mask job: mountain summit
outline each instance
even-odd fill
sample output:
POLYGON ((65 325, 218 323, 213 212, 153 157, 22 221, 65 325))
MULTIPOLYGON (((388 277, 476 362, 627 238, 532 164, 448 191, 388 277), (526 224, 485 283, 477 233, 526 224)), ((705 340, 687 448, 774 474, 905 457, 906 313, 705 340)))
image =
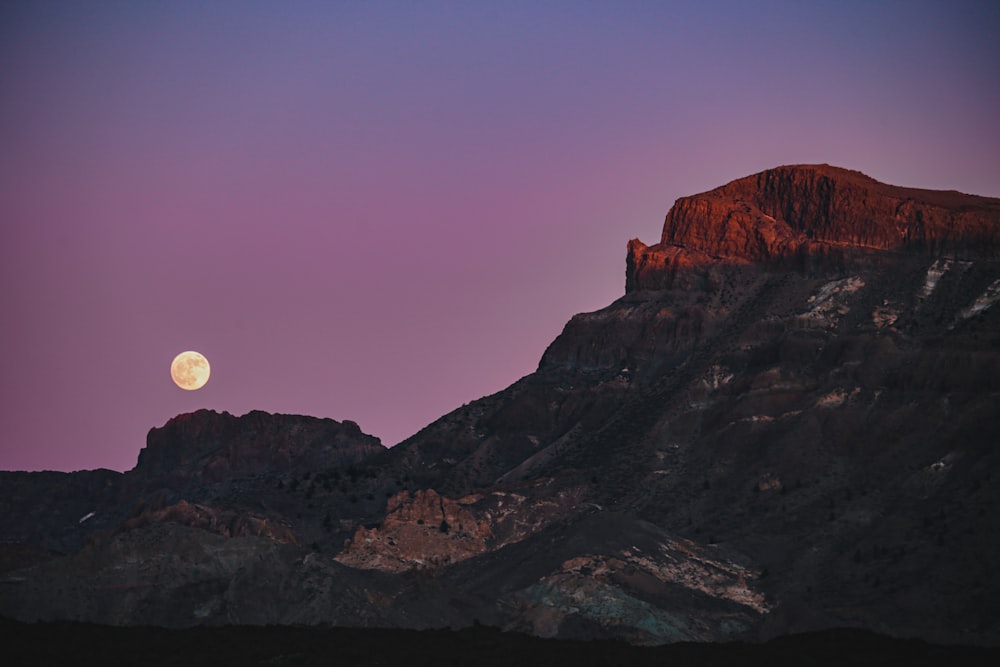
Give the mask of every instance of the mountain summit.
POLYGON ((662 285, 675 268, 722 261, 733 262, 810 262, 810 258, 848 255, 870 250, 963 260, 1000 259, 1000 200, 959 193, 899 187, 883 184, 861 173, 827 165, 802 165, 773 168, 735 181, 705 193, 679 199, 667 214, 660 243, 650 247, 635 239, 629 245, 627 291, 662 285))
POLYGON ((679 201, 669 210, 659 244, 629 243, 625 295, 603 309, 574 316, 541 357, 537 371, 502 391, 464 405, 388 451, 352 423, 259 413, 236 417, 200 411, 153 430, 136 469, 127 473, 0 473, 0 614, 23 620, 70 619, 116 624, 328 624, 417 628, 487 624, 547 637, 624 639, 636 643, 754 639, 842 625, 940 642, 1000 644, 997 514, 1000 510, 1000 464, 995 445, 1000 426, 1000 199, 883 185, 857 172, 825 166, 779 167, 679 201))

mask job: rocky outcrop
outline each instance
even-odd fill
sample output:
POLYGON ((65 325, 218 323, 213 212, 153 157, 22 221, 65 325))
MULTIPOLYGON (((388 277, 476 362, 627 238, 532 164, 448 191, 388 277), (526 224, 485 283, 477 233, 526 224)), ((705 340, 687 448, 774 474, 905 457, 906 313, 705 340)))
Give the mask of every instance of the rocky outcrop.
POLYGON ((674 284, 678 271, 722 259, 732 262, 776 262, 785 267, 806 262, 808 256, 832 256, 839 261, 863 251, 881 251, 968 260, 1000 258, 1000 200, 958 193, 906 188, 883 184, 859 172, 823 165, 800 165, 775 168, 737 180, 709 192, 678 199, 667 215, 659 245, 649 247, 636 240, 629 242, 626 288, 629 292, 639 289, 658 289, 674 284))
MULTIPOLYGON (((377 438, 364 434, 354 422, 253 412, 241 417, 205 410, 172 418, 163 427, 151 429, 137 466, 126 474, 104 470, 74 472, 0 473, 0 506, 4 517, 0 525, 0 569, 13 572, 27 567, 42 568, 47 561, 61 562, 83 548, 104 554, 99 546, 122 535, 168 525, 196 529, 189 535, 213 534, 226 538, 252 538, 285 545, 315 545, 344 541, 339 528, 344 506, 350 505, 355 518, 366 516, 358 511, 375 503, 358 501, 352 475, 356 476, 355 466, 386 452, 377 438), (336 490, 327 478, 317 485, 320 474, 342 474, 347 478, 336 490), (311 499, 314 494, 325 496, 320 510, 311 499)), ((160 580, 156 584, 169 588, 175 583, 160 580)))
POLYGON ((204 484, 265 472, 283 472, 291 470, 314 470, 356 463, 385 451, 378 438, 364 434, 355 422, 253 411, 240 417, 208 410, 200 410, 194 413, 178 415, 162 427, 150 429, 145 447, 140 451, 137 466, 128 473, 128 483, 148 488, 157 487, 182 488, 189 483, 204 484))
POLYGON ((471 495, 454 499, 442 496, 432 488, 398 493, 387 501, 385 519, 378 526, 360 527, 336 559, 343 564, 361 568, 395 572, 441 568, 526 539, 578 509, 583 494, 571 490, 558 493, 551 497, 537 496, 531 499, 524 495, 501 491, 471 495))
POLYGON ((389 499, 386 510, 386 516, 380 527, 359 528, 345 550, 336 558, 341 563, 365 569, 375 569, 395 572, 434 567, 441 567, 483 553, 494 536, 489 522, 476 516, 468 507, 479 498, 469 497, 454 500, 440 496, 432 489, 419 490, 414 494, 404 491, 389 499))
POLYGON ((133 511, 133 515, 120 526, 119 531, 128 531, 159 523, 173 523, 209 531, 227 537, 263 537, 276 542, 296 545, 299 541, 290 528, 274 521, 243 511, 223 510, 209 506, 181 500, 171 505, 148 505, 141 502, 133 511))

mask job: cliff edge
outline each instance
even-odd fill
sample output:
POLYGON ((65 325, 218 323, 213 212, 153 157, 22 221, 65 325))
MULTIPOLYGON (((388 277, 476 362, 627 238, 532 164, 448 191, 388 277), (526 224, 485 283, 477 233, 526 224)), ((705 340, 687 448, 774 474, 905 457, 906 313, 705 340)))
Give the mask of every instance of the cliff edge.
POLYGON ((955 192, 907 188, 881 183, 859 172, 823 164, 782 166, 742 178, 707 192, 678 199, 667 214, 659 244, 648 246, 638 240, 629 241, 626 291, 672 287, 678 270, 702 266, 720 260, 738 263, 765 262, 807 267, 818 261, 840 261, 874 253, 892 253, 961 260, 1000 259, 1000 200, 955 192))

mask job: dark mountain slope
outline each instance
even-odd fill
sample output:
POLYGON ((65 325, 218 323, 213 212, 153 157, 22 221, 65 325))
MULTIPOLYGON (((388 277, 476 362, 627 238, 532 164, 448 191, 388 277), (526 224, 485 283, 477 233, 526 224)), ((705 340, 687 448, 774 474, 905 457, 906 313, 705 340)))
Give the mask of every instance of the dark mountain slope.
MULTIPOLYGON (((234 418, 202 413, 154 431, 136 469, 115 482, 104 527, 77 553, 10 573, 0 592, 0 612, 20 618, 56 618, 178 625, 258 622, 433 627, 468 625, 474 619, 547 637, 618 637, 635 643, 763 637, 845 625, 944 642, 1000 644, 997 513, 1000 508, 995 434, 1000 426, 1000 200, 886 186, 857 173, 826 166, 780 167, 677 202, 666 218, 661 244, 629 243, 625 296, 598 312, 576 315, 544 353, 535 374, 446 415, 397 447, 386 451, 347 423, 257 415, 234 418)), ((45 546, 46 531, 20 539, 22 548, 45 546)))

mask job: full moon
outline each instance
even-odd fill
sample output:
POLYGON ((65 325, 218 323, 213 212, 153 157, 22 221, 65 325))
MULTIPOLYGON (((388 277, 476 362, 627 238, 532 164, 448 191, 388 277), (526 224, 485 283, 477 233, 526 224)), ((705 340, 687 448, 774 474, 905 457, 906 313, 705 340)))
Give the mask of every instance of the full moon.
POLYGON ((170 371, 172 379, 177 386, 186 390, 198 390, 206 384, 210 376, 210 366, 206 357, 195 351, 184 351, 176 356, 171 363, 170 371))

